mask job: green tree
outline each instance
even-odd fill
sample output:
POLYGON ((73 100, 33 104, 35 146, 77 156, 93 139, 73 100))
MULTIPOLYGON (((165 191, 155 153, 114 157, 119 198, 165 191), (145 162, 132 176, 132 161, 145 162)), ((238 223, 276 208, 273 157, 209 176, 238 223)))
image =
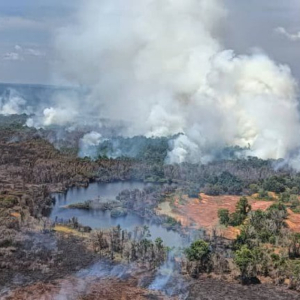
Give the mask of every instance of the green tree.
POLYGON ((249 278, 250 279, 257 276, 257 271, 258 263, 263 264, 263 260, 260 249, 256 248, 254 249, 250 249, 247 245, 243 245, 240 249, 236 251, 234 261, 235 263, 238 267, 241 273, 241 278, 243 283, 249 282, 249 278))
POLYGON ((159 237, 155 239, 155 244, 157 248, 162 249, 163 247, 163 240, 159 237))
POLYGON ((209 244, 202 240, 198 240, 194 242, 193 242, 190 247, 185 250, 185 253, 189 261, 202 261, 206 258, 207 258, 210 252, 209 248, 209 244))
POLYGON ((209 271, 210 261, 210 253, 209 244, 202 240, 198 240, 194 242, 193 242, 189 248, 185 249, 185 253, 188 259, 191 263, 193 266, 191 274, 193 277, 197 277, 201 270, 209 271))
POLYGON ((251 211, 251 206, 248 202, 247 198, 245 197, 241 197, 239 201, 236 205, 236 211, 229 216, 229 220, 228 224, 232 226, 238 226, 242 224, 246 218, 248 213, 251 211))
POLYGON ((284 192, 286 188, 285 184, 285 180, 284 177, 272 176, 268 178, 264 181, 263 187, 265 190, 274 192, 278 194, 284 192))
POLYGON ((233 226, 237 226, 241 225, 244 221, 246 217, 246 216, 238 212, 233 212, 235 213, 230 214, 229 225, 233 226))
POLYGON ((227 209, 219 209, 218 212, 218 216, 220 224, 227 226, 229 223, 229 210, 227 209))
POLYGON ((251 206, 248 201, 248 200, 244 195, 243 198, 242 196, 236 206, 236 212, 241 214, 242 215, 246 216, 248 212, 252 211, 251 210, 251 206))
POLYGON ((300 233, 293 233, 291 234, 290 243, 288 249, 290 259, 291 258, 296 258, 300 257, 300 233))

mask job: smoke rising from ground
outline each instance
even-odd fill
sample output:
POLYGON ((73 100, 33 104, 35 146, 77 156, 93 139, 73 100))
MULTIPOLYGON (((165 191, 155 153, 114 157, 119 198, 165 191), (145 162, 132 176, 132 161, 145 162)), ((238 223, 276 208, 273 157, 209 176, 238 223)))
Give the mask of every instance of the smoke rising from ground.
POLYGON ((63 282, 61 285, 59 293, 52 299, 59 300, 76 299, 80 297, 80 295, 86 293, 88 289, 91 284, 95 279, 110 278, 117 278, 121 279, 131 272, 131 266, 127 265, 114 265, 105 261, 101 261, 96 263, 92 266, 90 268, 81 270, 76 274, 76 278, 73 279, 73 283, 71 280, 63 282))
MULTIPOLYGON (((167 158, 167 163, 176 163, 184 161, 205 162, 213 159, 210 154, 212 149, 235 145, 249 148, 248 155, 254 155, 264 159, 288 157, 290 153, 299 147, 300 141, 297 135, 300 128, 297 93, 297 84, 291 74, 289 67, 277 64, 261 51, 251 55, 237 56, 233 50, 224 49, 218 36, 218 30, 226 18, 226 12, 221 0, 149 0, 145 1, 129 0, 125 2, 120 0, 89 0, 84 2, 78 14, 77 23, 61 29, 57 35, 56 43, 59 59, 59 68, 64 77, 74 84, 89 87, 91 92, 82 100, 75 100, 66 107, 75 115, 74 110, 84 118, 91 111, 101 118, 120 121, 127 125, 121 133, 127 136, 141 135, 152 136, 169 136, 179 133, 184 133, 170 144, 171 148, 167 158)), ((56 109, 50 110, 51 120, 57 122, 64 118, 63 114, 54 116, 56 109)))
POLYGON ((93 131, 84 135, 82 139, 80 141, 80 149, 79 156, 82 157, 87 157, 96 158, 97 154, 97 149, 100 143, 106 140, 104 139, 103 139, 101 134, 98 133, 93 131))
POLYGON ((27 103, 27 101, 23 98, 21 94, 19 93, 14 89, 8 89, 1 95, 0 96, 0 114, 7 116, 8 115, 18 114, 22 114, 24 113, 28 114, 32 113, 32 107, 30 107, 27 103))

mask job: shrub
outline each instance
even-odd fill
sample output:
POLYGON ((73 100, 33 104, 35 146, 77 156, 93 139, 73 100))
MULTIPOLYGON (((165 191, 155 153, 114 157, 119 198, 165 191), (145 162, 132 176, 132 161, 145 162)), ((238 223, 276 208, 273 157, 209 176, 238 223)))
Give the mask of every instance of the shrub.
POLYGON ((269 218, 276 218, 276 217, 281 219, 285 219, 287 216, 287 211, 286 206, 282 203, 280 202, 272 204, 268 209, 267 212, 269 218))
POLYGON ((248 201, 246 197, 241 197, 239 201, 236 206, 236 212, 242 215, 246 216, 248 212, 252 211, 251 210, 251 206, 248 202, 248 201))
POLYGON ((290 200, 292 210, 293 209, 297 209, 300 205, 300 201, 297 195, 291 195, 290 200))
POLYGON ((185 250, 185 253, 189 261, 203 261, 203 260, 205 257, 206 259, 210 252, 209 248, 209 244, 202 240, 198 240, 194 242, 193 242, 190 247, 185 250))
POLYGON ((268 192, 263 189, 260 189, 258 192, 258 198, 261 199, 268 198, 268 192))
POLYGON ((249 185, 249 189, 252 195, 253 194, 260 192, 259 191, 259 186, 256 184, 251 184, 249 185))
POLYGON ((188 197, 191 198, 198 198, 199 196, 200 191, 199 188, 195 187, 190 187, 188 190, 188 197))
POLYGON ((287 191, 284 192, 279 195, 279 201, 286 203, 290 201, 290 197, 291 197, 290 193, 287 191))

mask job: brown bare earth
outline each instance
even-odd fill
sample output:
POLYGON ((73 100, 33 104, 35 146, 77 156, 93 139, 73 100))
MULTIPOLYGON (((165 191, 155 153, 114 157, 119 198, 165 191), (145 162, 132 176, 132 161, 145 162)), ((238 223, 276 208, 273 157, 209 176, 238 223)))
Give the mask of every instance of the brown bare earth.
POLYGON ((288 224, 289 228, 293 230, 295 232, 299 232, 300 234, 300 214, 294 213, 292 210, 288 209, 288 220, 285 222, 288 224))
MULTIPOLYGON (((159 213, 168 215, 174 218, 178 221, 180 221, 183 226, 198 228, 206 228, 208 231, 217 230, 217 233, 229 239, 235 239, 240 230, 234 227, 222 228, 220 227, 218 221, 218 210, 221 208, 228 209, 231 213, 234 212, 236 205, 240 198, 240 196, 232 196, 228 195, 218 196, 209 196, 201 193, 201 200, 194 198, 185 197, 185 202, 181 203, 177 198, 172 209, 170 204, 163 203, 160 207, 159 213)), ((263 201, 255 199, 249 197, 248 199, 251 205, 253 210, 265 210, 274 203, 271 201, 263 201)), ((299 216, 299 231, 300 229, 300 214, 299 216)))
MULTIPOLYGON (((232 196, 228 195, 218 196, 210 196, 200 193, 201 199, 184 197, 184 204, 177 197, 173 204, 167 201, 160 204, 158 211, 159 214, 164 214, 176 219, 178 222, 179 220, 184 227, 205 228, 210 232, 214 229, 217 234, 229 239, 234 239, 239 233, 239 229, 229 226, 225 228, 219 225, 218 218, 218 210, 221 208, 228 209, 231 213, 234 212, 236 205, 240 198, 240 196, 232 196)), ((295 232, 300 232, 300 213, 295 213, 290 209, 288 209, 288 217, 286 221, 287 224, 290 229, 295 232)), ((255 194, 251 197, 247 197, 252 207, 252 211, 261 210, 265 211, 275 202, 255 199, 255 194)), ((277 195, 271 195, 275 198, 277 195)))

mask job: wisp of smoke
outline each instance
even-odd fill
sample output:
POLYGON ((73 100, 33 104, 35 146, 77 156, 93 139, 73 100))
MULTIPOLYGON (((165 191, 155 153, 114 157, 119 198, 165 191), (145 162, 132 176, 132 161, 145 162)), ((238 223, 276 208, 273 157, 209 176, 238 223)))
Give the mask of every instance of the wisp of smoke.
MULTIPOLYGON (((288 66, 277 64, 262 52, 256 52, 250 55, 236 55, 233 50, 225 50, 221 43, 217 32, 226 16, 226 11, 221 0, 127 0, 89 0, 84 3, 79 11, 77 21, 58 31, 56 42, 61 74, 72 83, 89 87, 90 92, 83 100, 70 102, 65 108, 87 117, 91 110, 101 118, 122 121, 127 125, 120 134, 128 136, 141 135, 150 136, 169 136, 179 133, 184 133, 170 143, 170 149, 167 159, 167 163, 179 163, 184 161, 205 162, 212 160, 211 150, 228 146, 250 147, 247 154, 265 159, 286 158, 300 146, 300 140, 297 136, 300 128, 297 92, 297 84, 288 66)), ((52 122, 56 120, 54 115, 59 113, 54 107, 50 112, 52 122)))
POLYGON ((174 269, 174 263, 168 260, 159 268, 158 273, 153 282, 150 284, 149 289, 163 291, 166 286, 172 277, 172 276, 174 269))
POLYGON ((178 271, 176 269, 174 259, 174 253, 170 252, 168 258, 164 264, 157 270, 155 278, 148 288, 151 290, 161 291, 170 296, 174 296, 174 295, 178 296, 178 299, 182 300, 187 299, 188 295, 188 284, 183 277, 179 275, 178 271))
POLYGON ((54 300, 59 300, 76 299, 80 297, 80 294, 84 294, 88 288, 91 283, 96 279, 107 278, 118 278, 120 279, 125 278, 132 272, 131 265, 121 265, 123 264, 114 265, 111 263, 105 261, 101 261, 96 263, 88 269, 80 270, 76 275, 74 281, 67 281, 62 284, 58 293, 55 295, 54 300))

